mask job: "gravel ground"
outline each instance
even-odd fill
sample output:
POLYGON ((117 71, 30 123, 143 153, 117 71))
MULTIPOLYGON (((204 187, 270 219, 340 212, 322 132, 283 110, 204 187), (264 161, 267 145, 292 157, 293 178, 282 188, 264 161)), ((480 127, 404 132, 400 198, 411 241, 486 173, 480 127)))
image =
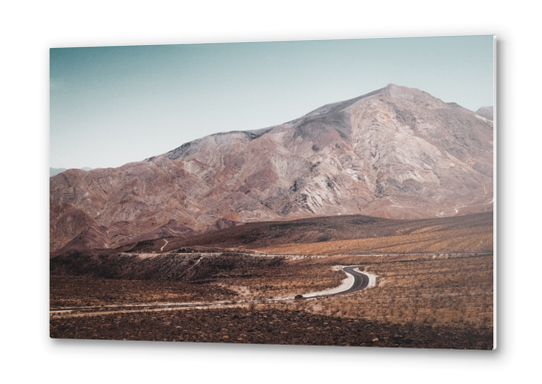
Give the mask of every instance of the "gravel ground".
POLYGON ((186 310, 151 312, 125 313, 95 316, 66 318, 56 317, 51 318, 50 333, 52 338, 174 341, 197 342, 212 342, 274 344, 356 346, 462 349, 492 349, 493 335, 491 329, 460 329, 404 324, 387 324, 357 319, 337 318, 311 314, 298 310, 282 310, 274 309, 258 311, 234 309, 186 310))

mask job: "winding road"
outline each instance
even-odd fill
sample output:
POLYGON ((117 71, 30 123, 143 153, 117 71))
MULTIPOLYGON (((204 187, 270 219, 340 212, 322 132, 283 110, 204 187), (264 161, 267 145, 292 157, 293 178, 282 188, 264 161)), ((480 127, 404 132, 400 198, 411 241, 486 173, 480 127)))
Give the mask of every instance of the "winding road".
POLYGON ((165 243, 162 247, 161 246, 160 252, 163 252, 164 247, 168 244, 168 241, 165 239, 163 239, 165 243))
MULTIPOLYGON (((75 307, 68 307, 51 309, 49 313, 62 313, 75 311, 80 312, 113 313, 130 310, 165 310, 177 308, 204 307, 229 306, 237 306, 231 304, 226 301, 221 302, 207 303, 164 303, 142 304, 109 305, 99 306, 75 307)), ((368 275, 354 270, 356 268, 360 267, 360 265, 342 267, 342 270, 353 277, 354 281, 351 286, 343 290, 336 291, 330 290, 330 293, 321 292, 305 294, 302 298, 308 299, 312 299, 350 293, 365 289, 369 285, 370 279, 368 275)), ((248 303, 256 303, 261 302, 258 300, 244 300, 236 305, 244 305, 248 303)), ((268 300, 267 302, 288 301, 294 301, 294 298, 288 298, 268 300)))
POLYGON ((343 267, 343 271, 353 276, 354 278, 354 282, 352 286, 348 289, 343 291, 336 294, 344 294, 359 291, 368 287, 370 281, 369 276, 365 274, 360 272, 354 271, 354 268, 357 268, 361 266, 350 266, 346 267, 343 267))
POLYGON ((311 293, 303 295, 303 298, 312 299, 320 297, 328 297, 328 296, 344 294, 355 292, 367 288, 370 282, 370 279, 368 275, 354 270, 356 268, 361 267, 361 265, 355 265, 351 266, 347 266, 342 268, 345 273, 352 276, 354 280, 352 284, 348 287, 341 290, 337 290, 337 288, 329 290, 328 292, 324 291, 321 292, 311 293))

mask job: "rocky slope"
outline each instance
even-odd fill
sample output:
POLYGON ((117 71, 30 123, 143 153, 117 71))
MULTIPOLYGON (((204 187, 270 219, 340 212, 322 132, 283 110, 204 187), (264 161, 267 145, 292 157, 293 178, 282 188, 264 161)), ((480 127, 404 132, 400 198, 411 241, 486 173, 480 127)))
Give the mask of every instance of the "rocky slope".
POLYGON ((167 153, 117 168, 97 169, 88 172, 72 169, 50 178, 50 244, 52 252, 60 250, 115 247, 132 241, 171 236, 188 236, 233 226, 239 223, 349 214, 361 214, 386 218, 411 219, 449 216, 491 211, 493 199, 493 122, 454 103, 446 103, 422 91, 391 84, 384 88, 353 99, 324 106, 296 120, 265 129, 214 134, 185 144, 167 153))

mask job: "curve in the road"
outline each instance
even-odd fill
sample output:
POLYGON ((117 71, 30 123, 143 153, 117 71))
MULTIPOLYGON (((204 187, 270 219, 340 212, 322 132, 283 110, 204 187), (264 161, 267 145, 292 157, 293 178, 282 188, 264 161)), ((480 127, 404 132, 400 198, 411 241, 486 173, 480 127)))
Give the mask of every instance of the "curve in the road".
POLYGON ((334 295, 346 294, 358 291, 364 289, 368 286, 370 281, 369 276, 363 273, 354 270, 354 269, 362 266, 358 265, 351 266, 343 267, 342 270, 353 277, 354 281, 351 286, 340 291, 336 292, 332 291, 328 293, 325 292, 311 293, 304 295, 303 294, 303 298, 311 299, 319 297, 326 297, 334 295))
POLYGON ((161 246, 160 252, 163 252, 164 247, 168 244, 168 241, 165 239, 163 239, 165 243, 162 247, 161 246))
POLYGON ((349 266, 347 267, 343 267, 343 271, 353 276, 354 278, 354 282, 352 286, 348 289, 343 291, 336 294, 344 294, 359 291, 366 288, 369 284, 370 281, 369 276, 363 273, 355 271, 354 269, 360 266, 349 266))

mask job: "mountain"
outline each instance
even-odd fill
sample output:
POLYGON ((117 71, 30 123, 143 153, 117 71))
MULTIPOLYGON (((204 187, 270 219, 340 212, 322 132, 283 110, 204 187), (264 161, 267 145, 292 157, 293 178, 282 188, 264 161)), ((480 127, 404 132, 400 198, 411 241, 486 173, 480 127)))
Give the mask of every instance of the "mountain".
POLYGON ((171 236, 187 237, 250 222, 289 220, 314 217, 357 214, 394 219, 434 218, 493 211, 493 122, 454 103, 446 103, 420 90, 390 84, 386 87, 356 98, 323 106, 298 119, 265 129, 214 134, 182 145, 164 154, 115 168, 97 169, 88 172, 72 169, 50 178, 50 247, 52 252, 61 253, 70 250, 94 248, 111 248, 132 242, 171 236))
POLYGON ((482 107, 477 110, 476 113, 476 114, 492 121, 494 120, 493 107, 491 106, 485 106, 487 107, 482 107))

